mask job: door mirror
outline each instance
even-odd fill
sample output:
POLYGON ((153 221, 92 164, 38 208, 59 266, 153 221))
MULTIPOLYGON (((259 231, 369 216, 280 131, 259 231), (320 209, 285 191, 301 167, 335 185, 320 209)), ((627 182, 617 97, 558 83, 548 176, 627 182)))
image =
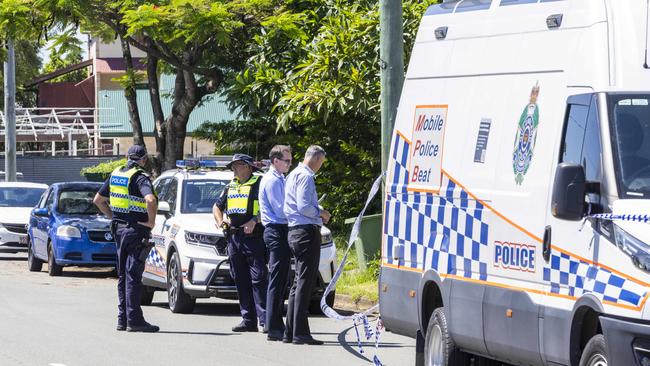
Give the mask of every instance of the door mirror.
POLYGON ((169 203, 165 201, 160 201, 158 204, 158 214, 163 215, 166 217, 170 217, 172 215, 169 203))
POLYGON ((33 210, 33 214, 36 216, 42 217, 46 217, 49 216, 49 210, 46 208, 37 208, 33 210))
POLYGON ((560 163, 557 168, 554 181, 552 196, 551 210, 553 215, 560 219, 576 221, 582 219, 585 211, 586 182, 584 169, 581 165, 568 163, 560 163))

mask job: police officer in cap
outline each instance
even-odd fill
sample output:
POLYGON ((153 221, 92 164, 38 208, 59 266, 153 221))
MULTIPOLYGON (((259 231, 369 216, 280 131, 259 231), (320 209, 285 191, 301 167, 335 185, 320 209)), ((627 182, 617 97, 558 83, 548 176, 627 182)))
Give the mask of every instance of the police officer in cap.
POLYGON ((264 329, 268 276, 268 271, 265 258, 265 244, 262 237, 263 229, 259 215, 259 208, 258 195, 261 176, 251 174, 258 169, 255 165, 251 157, 245 154, 235 154, 227 167, 233 170, 235 177, 224 190, 214 205, 213 212, 217 226, 223 228, 228 240, 228 252, 230 264, 230 270, 237 289, 241 313, 243 320, 231 329, 235 332, 258 332, 258 322, 264 329))
POLYGON ((120 331, 137 332, 157 332, 160 327, 147 323, 144 319, 141 307, 142 277, 144 270, 146 257, 151 249, 149 245, 150 233, 155 223, 158 202, 149 177, 143 169, 147 161, 147 153, 144 147, 139 145, 134 145, 128 151, 127 157, 128 161, 125 166, 115 169, 96 195, 94 201, 98 208, 108 217, 112 219, 111 228, 116 240, 118 257, 117 269, 118 275, 118 321, 116 329, 120 331))

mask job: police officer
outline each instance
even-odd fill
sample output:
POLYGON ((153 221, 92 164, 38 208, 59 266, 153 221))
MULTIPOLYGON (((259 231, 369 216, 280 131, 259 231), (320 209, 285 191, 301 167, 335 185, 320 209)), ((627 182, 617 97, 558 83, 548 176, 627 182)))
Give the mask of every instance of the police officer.
POLYGON ((137 332, 157 332, 160 328, 145 322, 140 304, 142 287, 142 278, 146 258, 151 248, 148 243, 151 231, 154 226, 157 210, 157 199, 150 179, 143 169, 147 161, 147 153, 144 147, 139 145, 134 145, 128 151, 127 157, 128 161, 125 166, 115 169, 96 195, 94 201, 98 208, 108 217, 112 219, 111 228, 116 240, 118 257, 117 269, 118 273, 118 321, 116 329, 120 331, 137 332))
POLYGON ((236 286, 243 320, 237 325, 232 328, 232 332, 258 332, 258 323, 264 328, 265 317, 267 282, 268 271, 265 259, 265 245, 262 237, 263 229, 259 215, 259 207, 258 196, 261 177, 251 173, 259 169, 255 166, 252 157, 245 154, 235 154, 226 168, 233 169, 235 177, 224 190, 214 205, 213 212, 216 224, 224 229, 228 239, 228 252, 230 264, 230 270, 236 286))

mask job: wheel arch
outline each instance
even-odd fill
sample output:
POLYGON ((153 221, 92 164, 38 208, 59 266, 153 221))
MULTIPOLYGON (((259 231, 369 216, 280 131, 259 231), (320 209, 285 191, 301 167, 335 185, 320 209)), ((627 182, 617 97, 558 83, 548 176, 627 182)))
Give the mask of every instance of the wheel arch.
POLYGON ((442 281, 436 270, 429 270, 424 272, 420 281, 418 295, 418 320, 422 336, 425 336, 429 321, 434 310, 440 307, 444 307, 445 302, 445 298, 443 290, 442 281))
POLYGON ((598 334, 602 334, 602 327, 600 323, 599 317, 603 312, 603 308, 601 302, 593 294, 587 294, 579 299, 575 304, 573 308, 570 332, 569 353, 570 364, 573 366, 578 366, 583 351, 587 343, 594 336, 598 334))

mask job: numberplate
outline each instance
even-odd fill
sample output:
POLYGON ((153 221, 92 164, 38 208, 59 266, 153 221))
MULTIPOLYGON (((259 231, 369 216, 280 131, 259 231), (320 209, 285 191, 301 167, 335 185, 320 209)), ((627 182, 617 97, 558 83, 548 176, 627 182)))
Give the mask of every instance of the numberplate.
POLYGON ((23 245, 27 245, 28 240, 27 237, 28 236, 24 236, 19 238, 19 244, 23 245))

